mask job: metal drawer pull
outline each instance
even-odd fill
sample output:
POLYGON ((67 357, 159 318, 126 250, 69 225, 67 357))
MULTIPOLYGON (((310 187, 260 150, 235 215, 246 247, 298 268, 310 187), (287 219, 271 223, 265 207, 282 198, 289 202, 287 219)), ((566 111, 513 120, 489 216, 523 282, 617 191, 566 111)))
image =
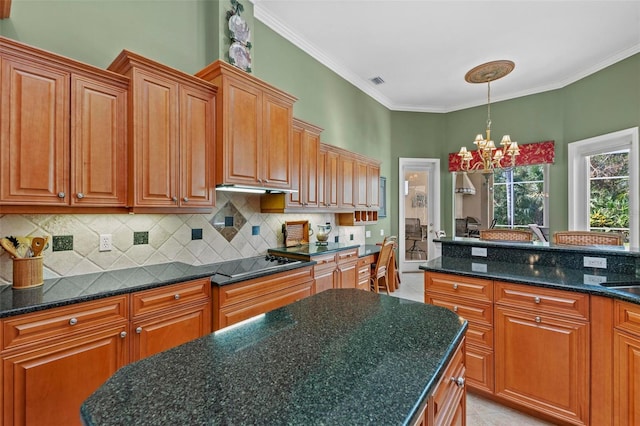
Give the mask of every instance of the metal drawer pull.
POLYGON ((80 193, 77 193, 77 197, 78 199, 82 199, 84 198, 84 194, 82 192, 78 192, 80 193))
POLYGON ((142 327, 140 326, 138 327, 137 327, 135 331, 136 331, 137 334, 141 334, 142 330, 142 327))
POLYGON ((458 289, 458 284, 453 284, 453 289, 456 290, 458 289))
POLYGON ((457 378, 452 376, 450 380, 456 384, 457 386, 461 388, 464 387, 465 383, 465 378, 463 377, 459 377, 457 378))
POLYGON ((69 325, 71 325, 72 326, 77 324, 78 322, 78 320, 74 317, 69 320, 69 325))
POLYGON ((538 323, 542 322, 541 321, 541 318, 538 316, 535 317, 535 322, 538 323))
POLYGON ((541 301, 540 297, 535 296, 537 297, 534 298, 534 302, 537 304, 539 304, 541 301))
POLYGON ((180 298, 180 294, 175 294, 174 297, 175 300, 179 300, 180 298))
POLYGON ((61 198, 62 199, 66 197, 66 196, 65 192, 60 192, 57 194, 58 198, 61 198))
POLYGON ((454 306, 453 309, 454 312, 458 312, 458 306, 454 306))
POLYGON ((121 339, 122 338, 125 338, 127 336, 127 332, 126 331, 122 331, 120 334, 121 339))

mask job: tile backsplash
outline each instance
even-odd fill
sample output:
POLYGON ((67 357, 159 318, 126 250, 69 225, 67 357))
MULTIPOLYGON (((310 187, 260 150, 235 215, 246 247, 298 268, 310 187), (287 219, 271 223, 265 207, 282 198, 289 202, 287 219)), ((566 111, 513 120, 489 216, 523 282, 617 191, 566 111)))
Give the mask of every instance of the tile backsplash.
MULTIPOLYGON (((56 237, 56 243, 50 238, 49 246, 44 252, 44 279, 175 261, 198 265, 264 254, 268 248, 283 245, 282 225, 285 221, 308 220, 315 231, 316 225, 328 222, 335 225, 335 214, 264 214, 260 212, 260 196, 236 193, 217 193, 216 207, 211 214, 103 214, 33 215, 7 214, 0 216, 0 236, 45 236, 56 237), (223 208, 229 209, 231 204, 246 221, 240 228, 235 222, 233 238, 228 242, 229 236, 214 219, 223 208), (103 234, 112 234, 112 251, 99 251, 99 236, 103 234), (193 238, 193 230, 200 230, 202 239, 193 238)), ((338 238, 339 242, 365 244, 365 231, 363 226, 335 226, 331 235, 338 238)), ((12 280, 12 259, 0 248, 0 284, 10 284, 12 280)), ((313 234, 309 242, 316 242, 313 234)))

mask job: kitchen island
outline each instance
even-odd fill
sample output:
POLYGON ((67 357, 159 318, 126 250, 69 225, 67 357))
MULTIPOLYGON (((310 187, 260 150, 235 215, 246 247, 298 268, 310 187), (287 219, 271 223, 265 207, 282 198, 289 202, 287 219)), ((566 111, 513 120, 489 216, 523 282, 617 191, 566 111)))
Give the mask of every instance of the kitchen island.
POLYGON ((326 291, 255 318, 238 326, 227 328, 122 368, 84 402, 81 409, 82 420, 88 425, 244 424, 411 424, 421 417, 426 402, 463 339, 468 324, 452 312, 443 308, 353 289, 337 289, 326 291))

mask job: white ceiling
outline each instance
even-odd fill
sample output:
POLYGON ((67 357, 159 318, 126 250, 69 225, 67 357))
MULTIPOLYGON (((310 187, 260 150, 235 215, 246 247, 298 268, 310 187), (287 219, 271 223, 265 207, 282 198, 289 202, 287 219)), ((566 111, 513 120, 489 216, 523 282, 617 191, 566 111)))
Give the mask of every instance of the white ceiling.
POLYGON ((466 72, 477 65, 494 60, 507 59, 515 62, 515 69, 511 74, 491 84, 491 97, 493 102, 560 88, 634 54, 640 52, 640 1, 617 1, 505 0, 501 1, 419 0, 251 0, 254 4, 254 17, 262 22, 391 110, 431 112, 446 112, 486 104, 487 88, 485 84, 470 84, 463 79, 466 72), (380 76, 386 83, 377 86, 369 80, 380 76))

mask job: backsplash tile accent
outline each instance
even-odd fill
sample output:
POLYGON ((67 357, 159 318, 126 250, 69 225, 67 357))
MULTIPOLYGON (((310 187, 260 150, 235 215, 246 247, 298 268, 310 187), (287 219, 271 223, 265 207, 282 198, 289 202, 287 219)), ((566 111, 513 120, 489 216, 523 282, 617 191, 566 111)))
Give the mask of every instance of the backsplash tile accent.
POLYGON ((55 235, 52 239, 52 251, 56 252, 63 251, 68 251, 73 250, 73 235, 62 235, 64 236, 55 235))
MULTIPOLYGON (((24 215, 10 214, 0 215, 0 228, 8 234, 23 235, 73 236, 73 246, 71 250, 54 252, 52 239, 44 253, 44 279, 69 276, 175 261, 196 265, 212 263, 264 254, 269 248, 283 245, 282 225, 286 221, 308 220, 311 228, 315 229, 317 224, 331 223, 333 227, 332 236, 339 236, 339 240, 365 245, 365 228, 361 226, 335 226, 335 214, 264 214, 260 212, 260 195, 218 192, 215 210, 209 214, 98 214, 24 215), (214 217, 230 202, 242 216, 243 223, 249 225, 239 227, 232 241, 228 241, 214 226, 214 217), (113 248, 110 252, 99 252, 98 242, 100 234, 112 234, 113 248), (148 244, 134 245, 134 232, 148 231, 148 244), (202 239, 196 240, 191 239, 193 229, 202 229, 202 239), (254 226, 260 227, 259 235, 253 235, 254 226), (354 240, 350 241, 350 234, 354 234, 354 240)), ((10 284, 12 279, 12 260, 0 247, 0 284, 10 284)), ((234 215, 234 225, 238 225, 238 218, 234 215)), ((315 236, 311 235, 310 243, 315 243, 315 236)), ((79 280, 77 285, 82 286, 83 282, 79 280)))
POLYGON ((200 228, 196 228, 198 229, 192 229, 191 232, 191 239, 194 240, 201 240, 203 237, 203 230, 200 228))
POLYGON ((138 245, 149 244, 149 232, 145 231, 143 232, 134 232, 133 235, 133 245, 138 245))
POLYGON ((246 219, 231 201, 228 201, 213 218, 211 223, 218 232, 229 242, 233 240, 234 238, 246 223, 246 219))

